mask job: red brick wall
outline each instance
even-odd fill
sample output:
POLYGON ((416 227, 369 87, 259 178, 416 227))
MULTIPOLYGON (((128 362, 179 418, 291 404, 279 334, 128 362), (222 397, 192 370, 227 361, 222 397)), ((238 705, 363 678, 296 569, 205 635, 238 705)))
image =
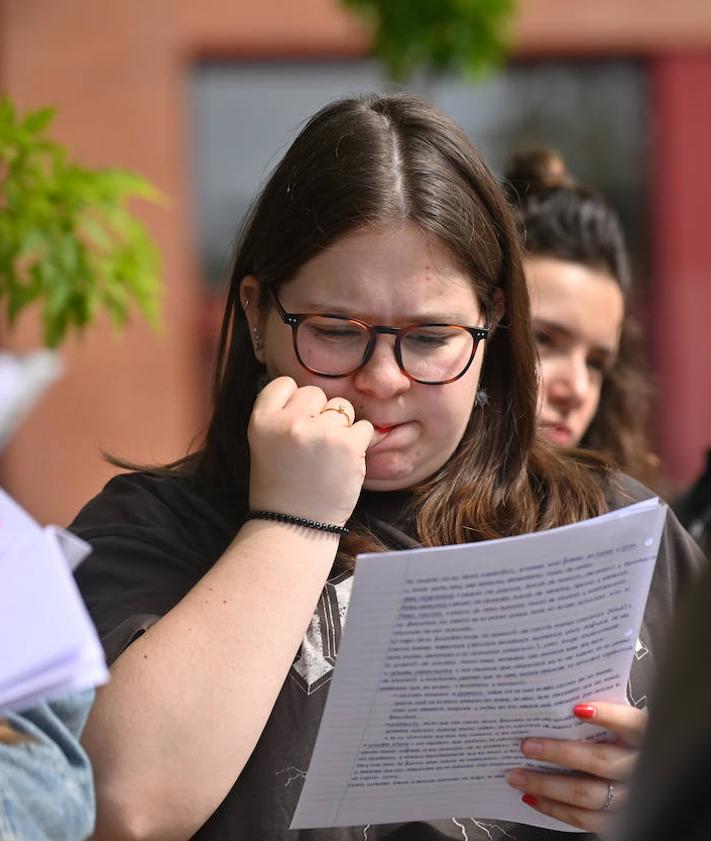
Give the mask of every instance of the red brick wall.
MULTIPOLYGON (((1 483, 43 521, 66 522, 86 499, 96 492, 113 471, 101 460, 100 447, 136 460, 159 462, 180 456, 205 420, 206 386, 199 359, 203 304, 199 289, 190 179, 189 108, 186 79, 192 60, 206 56, 358 54, 365 43, 359 28, 334 0, 119 0, 6 0, 0 3, 0 81, 23 110, 52 103, 60 109, 53 134, 84 164, 124 166, 138 171, 154 181, 169 199, 166 207, 137 207, 159 244, 164 260, 166 332, 157 338, 139 320, 124 334, 116 337, 104 322, 91 329, 82 342, 70 341, 64 350, 68 371, 28 419, 0 460, 1 483)), ((595 3, 572 3, 568 0, 522 0, 513 35, 519 52, 544 54, 619 51, 653 52, 663 49, 711 48, 711 4, 706 0, 599 0, 595 3)), ((674 433, 677 415, 671 408, 665 416, 665 453, 681 479, 689 474, 708 416, 684 427, 682 436, 674 433)), ((36 325, 31 315, 12 336, 0 336, 2 343, 20 350, 37 342, 36 325)), ((675 262, 693 243, 679 236, 669 253, 675 262)), ((677 189, 675 178, 664 181, 665 196, 677 189)), ((689 347, 685 346, 674 366, 687 364, 689 347)), ((680 309, 682 319, 693 316, 687 301, 680 309)), ((691 202, 681 198, 681 213, 689 212, 691 202)), ((690 412, 688 394, 678 406, 690 412)), ((670 154, 684 154, 672 143, 670 154)), ((656 221, 663 231, 663 216, 656 221)))

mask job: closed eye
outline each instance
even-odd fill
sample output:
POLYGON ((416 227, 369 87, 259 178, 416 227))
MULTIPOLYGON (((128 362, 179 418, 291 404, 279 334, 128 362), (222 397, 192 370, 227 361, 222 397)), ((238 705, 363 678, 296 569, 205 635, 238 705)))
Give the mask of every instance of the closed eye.
POLYGON ((555 343, 554 338, 550 333, 542 328, 534 328, 533 333, 535 343, 540 348, 546 348, 553 347, 555 343))
POLYGON ((451 337, 422 333, 410 333, 405 337, 406 341, 424 348, 429 347, 440 347, 445 346, 451 337))
POLYGON ((305 335, 310 335, 312 339, 323 342, 336 343, 344 343, 358 341, 368 336, 365 332, 355 324, 341 323, 337 322, 333 323, 321 323, 308 321, 303 323, 302 330, 305 335))
POLYGON ((350 328, 329 328, 329 329, 317 327, 318 328, 310 328, 314 334, 323 337, 345 337, 358 336, 362 334, 362 331, 350 328))
POLYGON ((603 377, 607 376, 614 365, 614 360, 611 356, 605 355, 598 357, 590 357, 587 361, 588 368, 603 377))
POLYGON ((436 327, 432 327, 412 330, 403 335, 403 341, 412 351, 426 352, 470 342, 470 334, 465 330, 454 327, 436 327))

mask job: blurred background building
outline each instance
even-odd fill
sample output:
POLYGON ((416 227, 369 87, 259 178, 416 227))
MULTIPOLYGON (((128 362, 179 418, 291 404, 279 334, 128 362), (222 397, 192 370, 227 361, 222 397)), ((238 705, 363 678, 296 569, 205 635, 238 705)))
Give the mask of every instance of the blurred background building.
MULTIPOLYGON (((68 371, 44 398, 0 458, 0 483, 41 520, 65 523, 114 471, 102 458, 102 449, 140 463, 160 463, 182 456, 200 437, 208 414, 211 358, 234 234, 252 195, 307 116, 327 101, 347 93, 391 87, 377 63, 368 56, 367 40, 357 21, 335 0, 3 0, 0 4, 0 83, 22 110, 52 104, 59 109, 53 132, 83 164, 128 167, 151 179, 169 199, 165 207, 137 207, 162 251, 165 289, 163 334, 157 337, 139 320, 120 337, 104 322, 64 348, 68 371)), ((597 0, 518 0, 511 59, 507 68, 479 83, 421 74, 407 85, 437 102, 461 122, 498 174, 513 150, 545 142, 561 150, 575 175, 601 189, 619 209, 630 237, 640 291, 639 302, 657 391, 655 429, 665 474, 672 485, 683 486, 702 468, 705 448, 711 445, 711 202, 711 2, 705 0, 597 0)), ((22 352, 39 343, 38 327, 30 314, 12 334, 0 332, 0 345, 22 352)))

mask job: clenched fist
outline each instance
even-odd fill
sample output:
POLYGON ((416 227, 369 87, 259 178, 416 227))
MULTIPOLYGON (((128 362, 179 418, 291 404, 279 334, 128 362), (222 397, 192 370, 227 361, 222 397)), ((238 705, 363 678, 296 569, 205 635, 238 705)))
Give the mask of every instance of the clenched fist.
POLYGON ((372 424, 365 420, 354 421, 354 408, 345 398, 328 399, 323 391, 315 386, 298 387, 291 377, 279 377, 268 384, 257 397, 249 424, 248 435, 251 458, 250 483, 250 509, 255 510, 269 510, 340 525, 345 524, 356 505, 365 477, 365 455, 374 433, 372 424))

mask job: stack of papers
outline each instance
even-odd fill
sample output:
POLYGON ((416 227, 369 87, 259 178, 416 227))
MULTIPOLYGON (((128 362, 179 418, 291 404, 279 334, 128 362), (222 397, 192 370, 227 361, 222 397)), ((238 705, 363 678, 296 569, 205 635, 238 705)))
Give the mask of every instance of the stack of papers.
POLYGON ((433 820, 467 816, 512 821, 568 831, 574 828, 526 807, 504 780, 505 771, 516 767, 553 768, 522 757, 519 744, 523 738, 600 739, 604 732, 573 717, 572 706, 583 701, 600 700, 622 703, 665 520, 666 506, 654 498, 588 521, 534 534, 473 544, 359 556, 346 625, 330 691, 306 780, 291 826, 295 829, 433 820))
POLYGON ((19 711, 77 690, 85 689, 106 682, 108 674, 102 648, 73 578, 72 571, 90 552, 88 544, 68 532, 53 526, 42 528, 0 488, 0 711, 19 711))

